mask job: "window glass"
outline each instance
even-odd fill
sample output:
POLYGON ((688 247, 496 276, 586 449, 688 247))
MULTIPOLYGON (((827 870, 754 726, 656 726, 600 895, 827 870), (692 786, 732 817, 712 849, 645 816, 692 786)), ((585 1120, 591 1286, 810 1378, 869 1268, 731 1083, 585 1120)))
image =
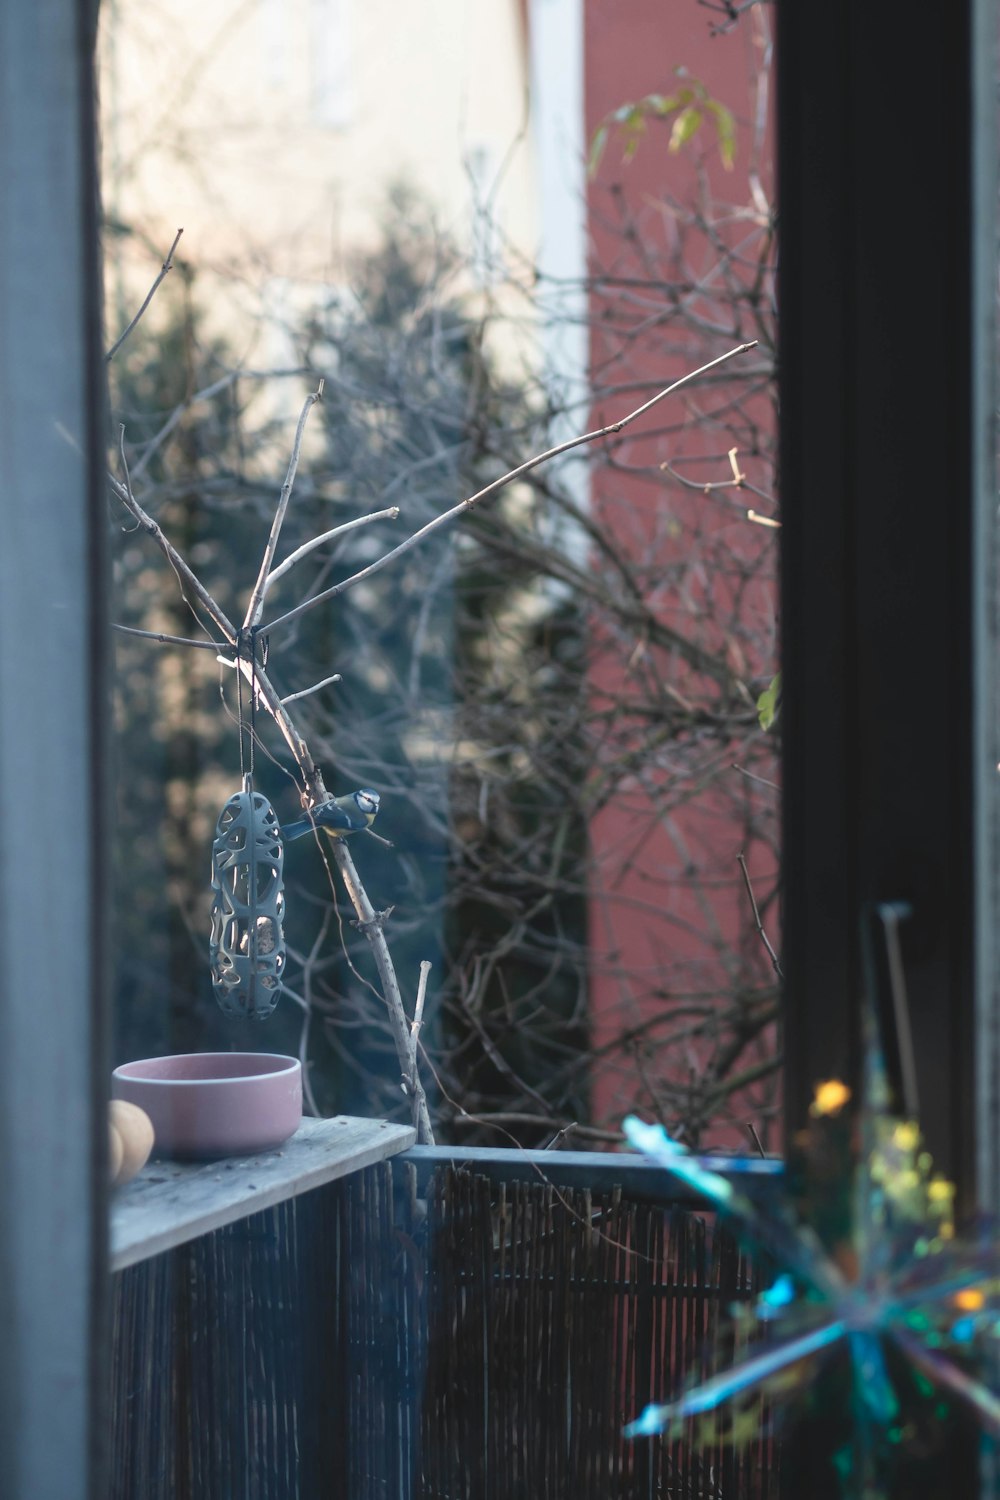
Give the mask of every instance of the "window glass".
MULTIPOLYGON (((414 1123, 421 1138, 457 1147, 616 1151, 633 1110, 697 1150, 760 1158, 780 1149, 778 1046, 781 678, 778 671, 773 70, 770 9, 637 0, 628 10, 575 0, 482 6, 263 0, 204 12, 187 0, 117 0, 102 12, 101 83, 108 344, 129 330, 110 360, 117 771, 115 1065, 185 1055, 188 1083, 213 1053, 275 1054, 301 1063, 306 1116, 414 1123)), ((488 1186, 399 1164, 240 1225, 219 1219, 172 1258, 138 1261, 118 1282, 116 1329, 211 1330, 234 1370, 247 1351, 225 1298, 226 1276, 261 1317, 260 1359, 269 1372, 282 1311, 306 1365, 317 1340, 374 1351, 383 1410, 364 1461, 402 1495, 399 1470, 436 1441, 429 1405, 483 1377, 485 1412, 500 1366, 440 1363, 488 1326, 502 1366, 517 1362, 520 1282, 532 1278, 604 1297, 610 1353, 586 1355, 584 1302, 572 1346, 550 1351, 553 1391, 584 1360, 572 1430, 608 1433, 594 1462, 650 1486, 682 1462, 702 1477, 725 1462, 727 1492, 773 1493, 774 1448, 762 1427, 753 1461, 629 1446, 621 1427, 716 1339, 719 1306, 755 1296, 766 1270, 704 1216, 644 1209, 600 1176, 545 1196, 492 1175, 488 1186), (420 1326, 404 1356, 379 1329, 420 1326), (434 1299, 451 1275, 462 1305, 434 1299), (462 1254, 477 1246, 475 1293, 462 1254)), ((266 1399, 246 1375, 284 1461, 317 1462, 301 1363, 291 1361, 266 1399)), ((119 1344, 116 1454, 143 1371, 123 1363, 119 1344)), ((433 1450, 458 1494, 479 1439, 467 1437, 461 1456, 433 1450)), ((203 1461, 231 1479, 241 1436, 223 1435, 203 1461)), ((190 1420, 166 1385, 156 1419, 165 1431, 190 1420)), ((566 1415, 562 1395, 536 1421, 543 1448, 566 1415)), ((270 1158, 247 1191, 287 1171, 270 1158)), ((215 1391, 215 1364, 190 1376, 215 1391)))
MULTIPOLYGON (((351 119, 335 155, 311 108, 317 6, 237 6, 211 35, 175 0, 155 8, 108 7, 101 48, 109 327, 126 327, 182 222, 172 268, 111 364, 116 470, 233 623, 243 621, 307 395, 324 379, 323 398, 308 415, 276 563, 343 524, 399 507, 308 552, 269 589, 261 616, 270 678, 333 797, 370 785, 382 796, 376 831, 351 846, 374 908, 393 910, 386 931, 402 991, 412 1008, 421 960, 430 960, 424 1080, 439 1118, 464 1143, 543 1142, 569 1126, 575 1145, 611 1144, 629 1107, 652 1111, 693 1144, 737 1150, 776 1145, 778 671, 777 666, 771 37, 766 6, 710 29, 647 5, 626 28, 599 7, 535 6, 526 33, 514 5, 453 24, 393 14, 391 49, 381 48, 377 7, 327 6, 335 34, 350 32, 351 119), (370 578, 269 631, 272 621, 368 565, 422 525, 551 444, 628 416, 672 382, 731 355, 613 435, 525 475, 370 578)), ((390 1030, 373 992, 372 954, 314 837, 287 844, 284 996, 265 1026, 228 1018, 214 1001, 208 963, 211 846, 218 813, 249 767, 251 692, 239 691, 233 655, 118 634, 120 966, 116 1005, 116 1062, 159 1052, 261 1048, 303 1056, 312 1108, 405 1116, 390 1030)), ((114 526, 116 625, 189 639, 221 636, 148 533, 123 506, 114 526)), ((303 774, 261 702, 255 711, 253 779, 286 825, 302 815, 303 774)))

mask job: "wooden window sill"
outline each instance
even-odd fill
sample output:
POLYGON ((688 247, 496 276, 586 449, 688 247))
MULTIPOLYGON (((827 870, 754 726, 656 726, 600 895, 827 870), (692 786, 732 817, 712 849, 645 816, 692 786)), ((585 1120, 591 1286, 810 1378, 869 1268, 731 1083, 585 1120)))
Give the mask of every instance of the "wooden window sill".
POLYGON ((110 1270, 119 1271, 235 1221, 366 1167, 409 1148, 417 1138, 413 1128, 384 1121, 338 1116, 327 1120, 305 1119, 293 1137, 280 1148, 250 1157, 185 1163, 153 1159, 132 1182, 113 1191, 110 1220, 110 1270))

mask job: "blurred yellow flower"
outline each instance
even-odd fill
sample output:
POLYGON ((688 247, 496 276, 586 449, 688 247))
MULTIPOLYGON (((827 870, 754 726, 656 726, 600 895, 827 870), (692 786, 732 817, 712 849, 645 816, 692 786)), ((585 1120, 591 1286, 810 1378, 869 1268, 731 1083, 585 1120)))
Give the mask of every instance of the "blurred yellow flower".
POLYGON ((815 1116, 837 1115, 851 1097, 851 1089, 842 1082, 834 1079, 817 1084, 814 1091, 814 1100, 809 1112, 815 1116))

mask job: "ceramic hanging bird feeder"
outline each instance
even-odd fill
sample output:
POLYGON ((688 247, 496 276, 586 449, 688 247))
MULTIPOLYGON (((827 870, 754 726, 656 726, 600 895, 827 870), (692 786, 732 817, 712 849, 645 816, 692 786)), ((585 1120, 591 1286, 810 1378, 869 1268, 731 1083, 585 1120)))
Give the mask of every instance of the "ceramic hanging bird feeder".
POLYGON ((248 788, 230 797, 219 815, 212 851, 212 885, 213 891, 210 960, 214 992, 221 1009, 232 1017, 264 1019, 272 1013, 280 996, 286 954, 284 940, 283 846, 277 818, 268 798, 248 788))

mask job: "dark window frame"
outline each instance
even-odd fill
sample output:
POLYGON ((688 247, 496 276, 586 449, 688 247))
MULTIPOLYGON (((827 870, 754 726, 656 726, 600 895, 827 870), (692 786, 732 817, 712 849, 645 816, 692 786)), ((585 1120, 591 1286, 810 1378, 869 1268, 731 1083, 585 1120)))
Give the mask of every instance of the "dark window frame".
POLYGON ((838 1073, 858 1077, 863 913, 871 903, 906 901, 913 914, 899 929, 909 995, 922 1126, 937 1163, 959 1183, 962 1203, 995 1198, 996 1060, 995 854, 997 741, 994 698, 995 490, 992 439, 996 251, 994 242, 995 12, 985 0, 965 0, 942 15, 925 3, 900 14, 875 10, 859 0, 818 7, 779 3, 780 330, 784 776, 785 1089, 788 1130, 802 1125, 815 1081, 838 1073))

